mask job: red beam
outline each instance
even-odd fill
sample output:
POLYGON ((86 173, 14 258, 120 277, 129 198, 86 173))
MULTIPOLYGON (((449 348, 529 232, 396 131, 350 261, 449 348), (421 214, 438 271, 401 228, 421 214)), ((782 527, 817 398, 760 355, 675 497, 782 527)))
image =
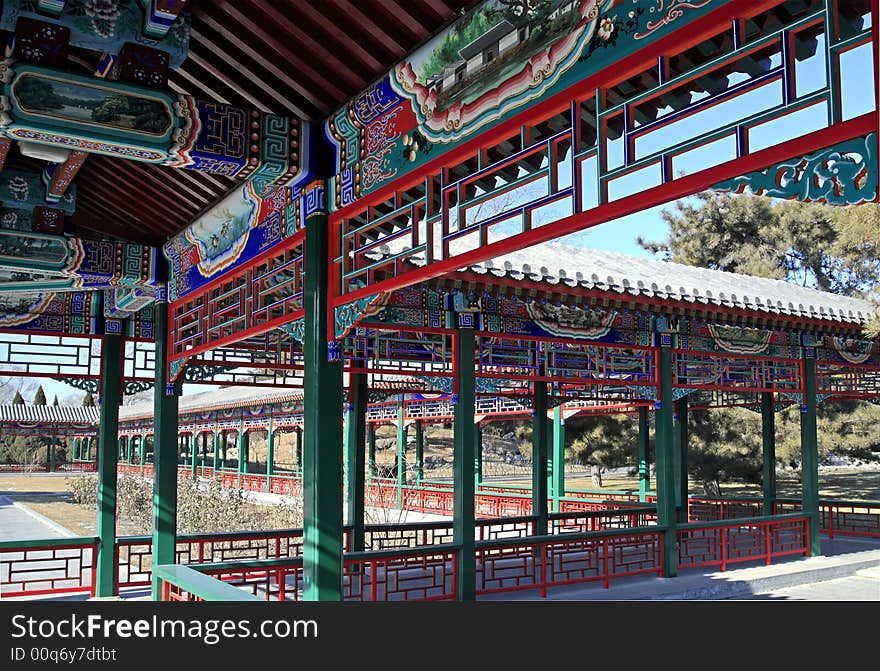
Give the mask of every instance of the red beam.
POLYGON ((9 151, 12 145, 12 140, 5 138, 0 138, 0 172, 2 172, 9 151))
POLYGON ((748 19, 783 4, 784 0, 756 0, 752 2, 727 2, 717 9, 662 38, 642 49, 587 77, 574 86, 546 99, 511 119, 502 123, 428 162, 419 170, 381 188, 333 213, 333 217, 346 216, 353 211, 359 211, 366 204, 381 202, 391 197, 395 191, 403 191, 421 182, 426 175, 468 158, 480 148, 492 146, 520 132, 520 127, 540 122, 555 111, 567 110, 572 100, 594 95, 597 88, 608 88, 656 66, 659 57, 680 54, 708 39, 732 28, 732 22, 737 19, 748 19))
POLYGON ((388 292, 434 278, 474 264, 551 240, 699 192, 723 181, 765 168, 795 156, 800 156, 877 130, 876 113, 872 112, 823 130, 812 133, 673 181, 589 210, 476 249, 382 281, 346 294, 333 300, 330 308, 379 292, 388 292))
POLYGON ((84 151, 75 150, 70 152, 69 158, 62 164, 57 164, 51 177, 47 189, 47 195, 55 198, 59 200, 63 197, 73 180, 88 157, 88 153, 84 151))

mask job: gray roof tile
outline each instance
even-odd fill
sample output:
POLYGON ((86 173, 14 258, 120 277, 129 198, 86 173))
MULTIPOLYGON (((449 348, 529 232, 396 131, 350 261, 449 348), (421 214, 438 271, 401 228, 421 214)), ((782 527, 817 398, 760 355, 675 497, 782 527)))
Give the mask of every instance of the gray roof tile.
POLYGON ((877 308, 868 301, 820 291, 784 281, 702 268, 650 258, 632 257, 616 253, 579 247, 557 242, 550 242, 502 256, 469 268, 476 273, 497 275, 497 269, 504 268, 507 276, 513 279, 525 278, 553 286, 564 280, 566 285, 617 293, 686 301, 695 303, 762 311, 769 313, 856 324, 863 324, 877 308), (553 265, 563 267, 551 272, 553 265))

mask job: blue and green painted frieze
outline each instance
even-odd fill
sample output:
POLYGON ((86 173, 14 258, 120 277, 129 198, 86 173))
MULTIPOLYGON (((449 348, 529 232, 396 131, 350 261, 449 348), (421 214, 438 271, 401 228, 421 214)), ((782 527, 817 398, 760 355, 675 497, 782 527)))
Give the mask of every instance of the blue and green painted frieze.
POLYGON ((19 20, 24 19, 48 28, 41 31, 30 31, 23 52, 37 55, 58 47, 58 38, 51 31, 64 32, 64 40, 73 46, 103 53, 118 54, 128 42, 167 53, 170 67, 179 68, 187 56, 190 37, 191 18, 188 12, 181 11, 186 0, 4 0, 0 17, 0 29, 15 33, 19 27, 19 20))
POLYGON ((296 118, 284 117, 222 103, 205 101, 163 90, 8 59, 0 63, 0 78, 3 82, 0 117, 0 135, 16 140, 205 172, 231 177, 249 177, 260 196, 272 188, 300 183, 310 176, 307 165, 309 146, 308 124, 296 118))
POLYGON ((725 4, 720 0, 541 0, 526 3, 504 0, 486 0, 398 64, 388 74, 327 119, 325 134, 337 151, 331 208, 338 209, 417 169, 444 152, 594 74, 673 31, 686 28, 688 23, 725 4))
POLYGON ((33 292, 0 292, 0 329, 14 329, 25 332, 30 331, 76 335, 86 335, 99 333, 100 311, 100 297, 98 293, 85 291, 49 292, 31 291, 33 292))

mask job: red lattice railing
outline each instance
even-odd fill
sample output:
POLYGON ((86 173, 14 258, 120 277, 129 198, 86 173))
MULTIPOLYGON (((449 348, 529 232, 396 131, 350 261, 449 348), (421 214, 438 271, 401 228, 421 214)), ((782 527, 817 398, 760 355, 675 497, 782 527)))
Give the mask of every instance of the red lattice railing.
POLYGON ((204 599, 195 594, 187 591, 183 588, 163 580, 161 586, 161 601, 184 602, 202 602, 204 599))
MULTIPOLYGON (((820 529, 832 538, 836 535, 880 538, 880 502, 836 501, 820 501, 820 529)), ((774 514, 792 513, 800 512, 803 506, 799 500, 780 499, 775 501, 774 508, 774 514)))
MULTIPOLYGON (((456 577, 458 557, 455 545, 421 547, 407 550, 378 551, 347 554, 344 562, 343 585, 343 599, 349 601, 417 601, 450 600, 456 598, 456 577)), ((264 600, 299 601, 303 598, 303 568, 301 559, 264 562, 259 566, 240 565, 207 566, 199 570, 224 582, 246 590, 264 600)))
MULTIPOLYGON (((301 557, 303 533, 301 529, 286 530, 180 535, 177 540, 175 555, 175 563, 192 565, 233 561, 252 561, 283 558, 301 557)), ((146 536, 118 538, 116 546, 117 589, 150 586, 152 579, 152 539, 146 536)))
POLYGON ((775 517, 747 518, 727 522, 693 523, 679 526, 677 531, 679 568, 691 568, 717 566, 724 572, 730 563, 763 560, 768 566, 773 558, 791 555, 809 556, 809 517, 801 515, 787 515, 775 517))
POLYGON ((18 541, 7 541, 0 544, 0 595, 5 598, 54 594, 81 593, 95 594, 96 553, 98 545, 97 538, 65 538, 52 540, 18 541))
POLYGON ((663 575, 663 531, 657 527, 621 531, 602 532, 570 538, 561 537, 550 540, 542 537, 511 543, 480 543, 477 549, 477 594, 485 594, 536 589, 545 597, 549 587, 599 581, 607 588, 611 579, 642 574, 663 575))

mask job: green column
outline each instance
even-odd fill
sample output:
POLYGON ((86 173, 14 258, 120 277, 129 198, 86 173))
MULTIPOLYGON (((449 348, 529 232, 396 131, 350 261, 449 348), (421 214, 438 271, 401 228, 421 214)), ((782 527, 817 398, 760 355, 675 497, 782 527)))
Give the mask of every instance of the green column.
POLYGON ((241 484, 242 476, 248 473, 249 459, 249 432, 244 427, 241 422, 238 435, 238 487, 241 488, 241 484))
POLYGON ((417 487, 421 487, 424 476, 424 433, 422 420, 416 420, 415 425, 415 437, 416 465, 416 483, 417 487))
MULTIPOLYGON (((153 449, 154 481, 153 497, 154 519, 152 542, 154 564, 175 564, 177 495, 177 470, 178 390, 169 384, 168 370, 168 304, 157 300, 154 307, 155 323, 155 361, 153 449)), ((153 578, 153 600, 160 600, 160 580, 153 578)))
POLYGON ((366 439, 367 377, 362 373, 350 374, 350 405, 346 425, 347 503, 347 523, 352 526, 352 551, 362 551, 364 547, 364 511, 365 489, 365 443, 366 439))
POLYGON ((675 416, 674 420, 675 426, 673 443, 674 447, 673 454, 674 460, 677 518, 684 523, 688 521, 688 403, 687 398, 684 397, 675 402, 675 416))
POLYGON ((454 542, 460 545, 457 592, 460 601, 473 601, 475 597, 475 485, 474 468, 475 426, 474 422, 475 408, 475 371, 474 366, 475 340, 473 328, 458 328, 455 351, 458 380, 458 392, 454 410, 454 450, 453 454, 454 488, 454 509, 453 514, 454 542))
POLYGON ((303 456, 302 433, 302 428, 298 428, 295 433, 296 433, 296 473, 301 476, 303 471, 303 456))
POLYGON ((141 478, 143 475, 144 465, 146 461, 146 442, 144 436, 139 436, 141 437, 137 437, 140 460, 139 468, 141 478))
POLYGON ((816 377, 815 359, 805 357, 803 361, 804 369, 804 402, 801 409, 802 508, 805 513, 810 515, 810 556, 817 556, 821 554, 819 499, 818 459, 816 377))
POLYGON ((215 473, 221 468, 220 458, 220 437, 219 430, 215 427, 212 435, 213 457, 213 466, 215 473))
POLYGON ((552 463, 552 484, 551 488, 554 512, 559 512, 560 500, 565 494, 565 436, 564 419, 562 413, 562 405, 558 405, 553 408, 552 463))
POLYGON ((474 427, 475 449, 475 487, 477 492, 478 490, 483 478, 482 473, 483 458, 482 451, 482 426, 480 422, 476 422, 474 427))
POLYGON ((761 397, 763 467, 762 477, 763 489, 763 515, 768 516, 774 514, 776 495, 776 467, 774 397, 772 392, 762 392, 761 397))
POLYGON ((118 432, 121 380, 122 352, 122 339, 121 335, 105 334, 102 339, 101 358, 101 383, 98 455, 98 504, 97 535, 99 540, 97 553, 95 595, 99 597, 109 597, 115 593, 115 578, 116 572, 115 557, 117 481, 117 470, 119 443, 118 432))
POLYGON ((72 442, 72 446, 73 460, 75 461, 79 461, 79 439, 75 437, 72 442))
POLYGON ((54 472, 55 470, 56 449, 55 444, 56 440, 55 436, 51 436, 49 444, 47 448, 48 456, 49 468, 49 472, 54 472))
POLYGON ((532 515, 536 517, 535 528, 535 535, 543 535, 547 533, 548 507, 548 471, 547 448, 548 443, 547 400, 547 383, 543 381, 535 381, 533 385, 534 389, 532 429, 532 515))
POLYGON ((221 469, 225 469, 228 455, 228 447, 229 439, 228 432, 224 431, 220 431, 221 449, 221 461, 220 463, 221 469))
POLYGON ((639 486, 639 499, 642 503, 646 501, 647 493, 650 489, 650 476, 649 433, 648 408, 644 406, 640 406, 638 410, 638 464, 639 486))
POLYGON ((134 462, 134 457, 135 447, 133 437, 124 438, 124 436, 123 440, 127 446, 128 463, 131 464, 134 462))
POLYGON ((670 346, 661 346, 659 355, 660 393, 659 407, 655 413, 656 448, 655 446, 658 523, 668 528, 664 536, 664 575, 669 578, 677 575, 676 501, 675 480, 673 411, 674 405, 672 398, 672 355, 670 346))
POLYGON ((267 482, 267 491, 271 492, 271 479, 274 473, 274 446, 275 448, 273 421, 273 416, 270 411, 267 433, 267 462, 266 466, 267 482))
POLYGON ((208 460, 208 435, 207 430, 201 434, 202 436, 202 452, 201 457, 200 464, 203 470, 207 466, 208 460))
POLYGON ((194 481, 197 477, 197 466, 198 462, 197 455, 197 436, 195 432, 190 434, 189 445, 191 476, 194 481))
POLYGON ((399 509, 403 507, 403 490, 406 480, 406 452, 407 428, 404 422, 404 408, 403 397, 398 402, 397 429, 397 505, 399 509))
POLYGON ((305 313, 304 376, 306 380, 304 403, 303 470, 304 530, 303 558, 304 574, 304 599, 308 601, 339 601, 342 597, 343 516, 342 501, 342 412, 343 368, 335 349, 331 351, 332 327, 328 322, 329 301, 328 272, 328 223, 326 214, 318 213, 308 218, 306 225, 305 254, 305 313))
POLYGON ((376 433, 375 425, 370 423, 367 430, 368 439, 369 461, 369 468, 370 478, 372 479, 376 477, 376 433))

